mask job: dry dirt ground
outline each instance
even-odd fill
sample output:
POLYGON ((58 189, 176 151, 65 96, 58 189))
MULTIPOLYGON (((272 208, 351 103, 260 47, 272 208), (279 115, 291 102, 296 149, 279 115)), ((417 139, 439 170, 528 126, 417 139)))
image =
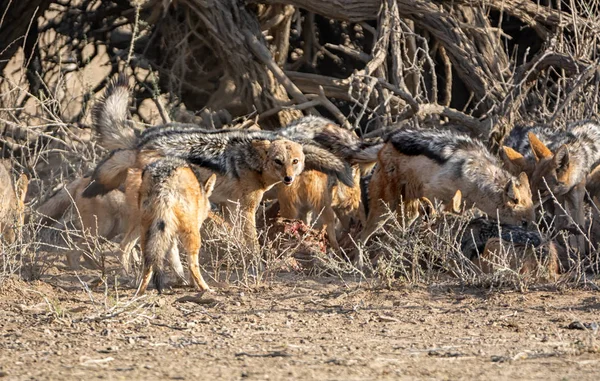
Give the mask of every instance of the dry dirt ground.
POLYGON ((159 297, 152 291, 142 299, 132 299, 134 289, 123 286, 94 287, 93 277, 77 276, 72 272, 61 271, 30 283, 10 277, 0 288, 0 378, 15 380, 84 379, 174 379, 329 379, 342 380, 375 379, 499 379, 600 380, 600 347, 594 323, 600 323, 600 292, 580 289, 528 291, 523 293, 509 290, 496 291, 442 286, 433 287, 395 286, 389 289, 371 287, 364 283, 323 277, 315 278, 294 274, 284 274, 253 288, 223 287, 213 294, 199 295, 189 289, 175 288, 159 297))

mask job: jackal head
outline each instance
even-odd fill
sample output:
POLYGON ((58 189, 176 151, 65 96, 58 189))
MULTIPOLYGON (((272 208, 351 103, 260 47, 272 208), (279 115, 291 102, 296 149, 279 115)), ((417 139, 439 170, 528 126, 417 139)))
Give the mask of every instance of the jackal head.
POLYGON ((516 178, 511 178, 504 188, 503 197, 503 204, 499 211, 499 219, 504 223, 519 225, 525 227, 535 220, 535 210, 532 199, 532 194, 527 175, 524 171, 516 178))
POLYGON ((532 175, 531 182, 532 191, 536 198, 539 192, 539 194, 543 200, 551 196, 551 193, 558 196, 565 194, 572 188, 572 178, 573 168, 568 149, 566 145, 562 145, 554 154, 532 133, 529 133, 529 141, 536 161, 535 168, 532 175))
POLYGON ((302 145, 285 139, 271 141, 267 140, 254 141, 253 146, 257 151, 261 157, 263 162, 263 169, 262 167, 263 176, 268 182, 273 183, 283 182, 287 186, 291 185, 298 175, 304 170, 305 158, 302 145))

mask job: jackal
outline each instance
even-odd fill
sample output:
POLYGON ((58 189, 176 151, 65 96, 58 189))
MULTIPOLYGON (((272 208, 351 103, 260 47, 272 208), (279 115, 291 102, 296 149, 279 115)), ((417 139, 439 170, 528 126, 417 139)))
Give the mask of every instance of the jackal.
POLYGON ((125 76, 120 76, 108 86, 104 99, 95 107, 93 115, 95 129, 104 147, 113 151, 96 167, 93 177, 94 182, 83 194, 88 197, 104 193, 116 188, 125 181, 128 168, 142 168, 161 157, 177 157, 204 168, 199 172, 204 181, 214 172, 218 175, 211 201, 221 205, 229 214, 234 208, 232 203, 238 203, 245 222, 243 228, 247 240, 257 246, 255 213, 265 191, 278 183, 290 185, 304 169, 313 169, 334 176, 349 186, 353 185, 350 165, 339 157, 318 145, 298 139, 302 144, 268 131, 224 130, 209 131, 193 125, 169 124, 150 128, 137 134, 127 119, 128 86, 125 76))
MULTIPOLYGON (((506 155, 505 163, 515 168, 532 168, 531 186, 535 200, 540 196, 540 202, 551 216, 557 217, 555 224, 559 230, 572 226, 572 222, 578 225, 581 230, 585 226, 584 200, 587 178, 590 173, 600 162, 600 125, 589 121, 582 121, 571 125, 566 131, 558 131, 550 136, 546 130, 539 138, 535 130, 527 132, 531 150, 522 155, 504 148, 506 155)), ((585 245, 582 237, 578 237, 577 246, 581 248, 585 245)))
MULTIPOLYGON (((36 208, 36 212, 40 215, 42 224, 49 224, 62 228, 66 224, 76 229, 86 231, 91 234, 110 240, 122 233, 129 217, 130 207, 126 201, 125 193, 120 189, 115 189, 105 194, 90 198, 86 198, 81 195, 90 184, 91 176, 77 178, 58 190, 36 208)), ((67 262, 70 268, 79 269, 82 252, 78 250, 67 251, 67 262)))
POLYGON ((526 276, 544 280, 555 280, 559 273, 559 246, 551 240, 544 240, 537 231, 526 231, 523 227, 504 224, 500 224, 496 221, 479 218, 470 221, 465 227, 460 244, 463 254, 485 273, 493 273, 496 269, 504 267, 526 276))
POLYGON ((311 223, 309 216, 318 217, 320 223, 326 230, 330 246, 336 251, 340 250, 337 238, 336 227, 336 215, 340 222, 343 230, 347 232, 354 222, 363 221, 364 215, 360 209, 360 168, 356 164, 353 168, 354 186, 348 187, 336 179, 314 170, 304 171, 292 185, 288 187, 278 184, 275 188, 280 209, 279 213, 282 218, 299 219, 310 225, 311 223))
POLYGON ((195 174, 186 161, 176 159, 166 158, 157 160, 147 165, 143 170, 138 202, 140 215, 141 244, 144 268, 141 282, 138 288, 138 294, 143 294, 152 278, 158 292, 162 293, 163 288, 164 262, 166 258, 176 256, 178 252, 177 244, 178 239, 188 256, 188 261, 192 278, 197 288, 201 290, 210 290, 200 273, 199 266, 199 252, 201 244, 200 229, 210 210, 209 197, 215 185, 216 175, 211 175, 202 187, 195 174))
POLYGON ((432 201, 435 197, 448 205, 458 189, 461 191, 463 200, 467 207, 475 206, 484 212, 506 223, 525 225, 533 221, 535 216, 528 179, 525 172, 516 177, 503 169, 499 160, 490 153, 481 142, 476 141, 465 135, 447 131, 433 130, 401 130, 389 135, 383 148, 379 151, 377 165, 369 183, 368 192, 369 213, 365 229, 361 235, 364 242, 375 229, 385 212, 383 203, 387 203, 393 211, 398 209, 401 197, 406 203, 424 196, 432 201))
POLYGON ((352 132, 342 128, 326 118, 311 116, 307 116, 292 122, 280 131, 280 135, 294 139, 304 139, 319 145, 353 165, 352 170, 354 185, 350 187, 331 176, 312 170, 304 171, 299 177, 295 184, 287 188, 280 185, 276 185, 277 197, 279 201, 281 218, 300 219, 310 224, 307 214, 320 215, 320 220, 326 229, 330 245, 336 252, 340 249, 336 235, 336 215, 340 222, 343 230, 347 232, 351 225, 359 221, 364 225, 365 219, 361 206, 360 175, 376 162, 376 155, 382 144, 378 141, 365 141, 359 138, 352 132))
POLYGON ((0 181, 2 184, 0 191, 0 232, 2 240, 7 244, 11 244, 16 240, 18 233, 23 225, 24 221, 25 197, 27 192, 29 181, 26 175, 22 174, 16 182, 14 182, 9 172, 10 165, 8 161, 3 160, 0 164, 0 181))
POLYGON ((600 163, 600 126, 591 122, 584 122, 574 126, 567 132, 553 136, 551 143, 546 145, 532 133, 528 134, 533 154, 536 160, 535 168, 531 178, 531 186, 534 194, 540 193, 543 198, 548 196, 550 192, 556 196, 561 196, 566 194, 579 184, 585 182, 586 176, 600 163))

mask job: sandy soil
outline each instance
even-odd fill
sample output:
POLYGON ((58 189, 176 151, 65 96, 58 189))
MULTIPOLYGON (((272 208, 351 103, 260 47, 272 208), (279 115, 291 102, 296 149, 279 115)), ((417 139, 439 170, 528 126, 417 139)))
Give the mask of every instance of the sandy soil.
POLYGON ((499 379, 600 380, 600 349, 593 323, 600 323, 600 293, 586 290, 513 292, 449 287, 395 287, 391 289, 374 289, 359 283, 331 278, 312 278, 291 274, 284 274, 265 284, 252 289, 229 286, 201 296, 188 289, 174 289, 159 297, 153 291, 143 299, 130 301, 134 290, 126 287, 106 289, 102 286, 85 291, 82 284, 93 283, 91 278, 82 277, 82 283, 71 273, 63 273, 34 282, 8 279, 0 290, 0 376, 9 379, 286 379, 499 379), (591 329, 569 329, 572 322, 587 324, 591 329))

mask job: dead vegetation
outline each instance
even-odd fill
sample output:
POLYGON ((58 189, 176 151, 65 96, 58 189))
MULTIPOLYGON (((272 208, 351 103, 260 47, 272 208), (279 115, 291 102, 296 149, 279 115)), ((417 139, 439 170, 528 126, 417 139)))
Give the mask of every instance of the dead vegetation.
POLYGON ((142 274, 138 265, 128 274, 122 274, 117 236, 98 231, 95 221, 84 221, 72 193, 66 199, 72 206, 67 214, 41 225, 37 211, 49 196, 73 180, 88 174, 105 153, 92 136, 90 110, 109 79, 122 71, 135 78, 132 116, 140 127, 168 120, 195 123, 217 129, 230 123, 239 128, 275 129, 304 114, 324 115, 365 138, 380 137, 396 126, 433 126, 463 131, 485 141, 494 152, 515 125, 544 124, 558 129, 577 119, 598 118, 600 9, 595 1, 471 0, 219 0, 57 0, 0 0, 0 150, 12 165, 9 176, 19 185, 23 174, 30 180, 23 213, 11 219, 11 235, 0 238, 0 376, 46 379, 86 376, 91 372, 114 378, 198 378, 197 363, 210 364, 202 372, 203 377, 344 378, 479 378, 483 372, 512 378, 597 379, 598 348, 597 297, 600 263, 598 199, 586 209, 586 228, 576 233, 587 243, 585 254, 569 246, 568 232, 531 232, 534 246, 502 233, 502 227, 477 218, 476 211, 442 210, 440 205, 421 205, 394 218, 365 246, 358 241, 360 225, 340 240, 341 254, 328 253, 325 232, 300 221, 270 220, 267 204, 260 211, 259 253, 248 247, 238 234, 243 222, 238 212, 230 225, 216 217, 208 219, 202 229, 201 268, 215 295, 195 295, 175 282, 165 296, 134 296, 142 274), (82 267, 72 270, 67 257, 82 267), (354 259, 365 259, 362 267, 354 259))
MULTIPOLYGON (((598 80, 596 32, 599 28, 596 2, 575 1, 561 4, 507 1, 499 2, 346 0, 332 4, 309 0, 253 1, 245 5, 229 0, 214 3, 202 0, 162 1, 73 1, 51 2, 29 0, 16 5, 10 1, 0 22, 0 37, 13 38, 11 43, 0 46, 2 153, 12 159, 14 172, 24 173, 32 180, 26 203, 33 210, 52 193, 54 187, 89 172, 103 152, 90 135, 90 107, 108 80, 122 70, 136 77, 133 117, 142 124, 165 120, 193 121, 215 129, 232 122, 244 129, 259 123, 262 128, 277 128, 305 113, 325 115, 367 137, 380 136, 396 125, 433 125, 462 130, 487 141, 494 151, 515 124, 543 123, 562 128, 568 121, 595 117, 597 113, 598 80)), ((411 225, 400 223, 384 234, 386 255, 374 254, 378 268, 369 271, 415 282, 429 282, 443 274, 453 274, 470 284, 481 283, 468 258, 462 258, 456 235, 462 231, 458 226, 435 232, 418 221, 411 225), (437 259, 428 254, 434 246, 437 259)), ((83 223, 33 230, 31 241, 48 249, 84 252, 89 264, 102 269, 105 256, 116 248, 101 237, 108 234, 78 230, 83 223), (42 234, 60 235, 59 243, 48 244, 42 234)), ((251 268, 259 269, 264 258, 294 257, 294 249, 273 244, 275 230, 295 238, 296 259, 309 257, 306 253, 322 253, 322 234, 301 226, 278 224, 266 233, 262 251, 272 253, 257 261, 255 253, 246 253, 238 279, 251 268)), ((346 242, 345 255, 305 261, 312 270, 367 275, 347 262, 356 248, 356 242, 346 242)), ((212 266, 229 274, 240 265, 238 256, 227 259, 232 252, 244 253, 241 241, 208 238, 220 254, 212 266)), ((577 259, 570 256, 561 265, 579 274, 568 278, 589 281, 585 274, 598 267, 594 244, 589 257, 577 259)), ((593 223, 585 234, 592 240, 593 223)))

